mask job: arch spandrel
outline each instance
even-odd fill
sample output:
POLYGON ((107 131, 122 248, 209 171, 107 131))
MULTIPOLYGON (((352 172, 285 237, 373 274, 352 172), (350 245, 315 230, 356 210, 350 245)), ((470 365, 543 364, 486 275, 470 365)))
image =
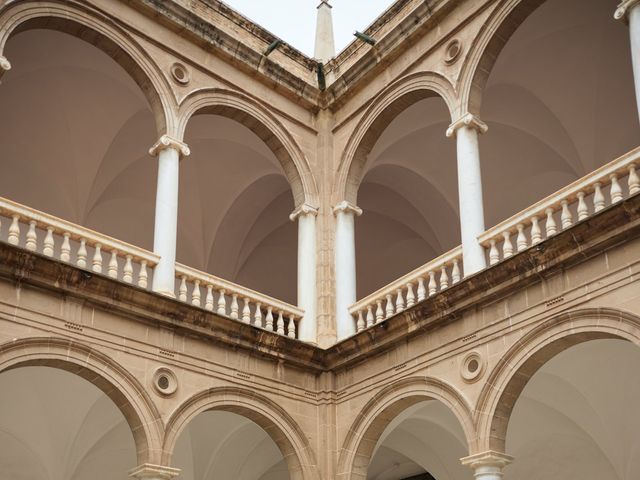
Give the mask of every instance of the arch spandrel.
POLYGON ((294 419, 277 403, 251 390, 235 387, 220 387, 206 390, 196 394, 181 404, 173 413, 167 423, 162 457, 163 465, 169 465, 178 439, 186 427, 191 422, 201 413, 208 411, 224 411, 236 414, 251 420, 264 430, 280 450, 288 468, 291 480, 319 480, 318 466, 314 453, 304 432, 294 419))
POLYGON ((443 75, 433 72, 419 72, 407 76, 390 85, 375 97, 364 113, 356 124, 348 138, 337 168, 332 195, 333 202, 338 203, 343 200, 357 205, 357 191, 366 171, 369 154, 384 131, 394 119, 408 107, 426 98, 439 97, 445 102, 453 122, 453 116, 457 109, 457 96, 454 86, 443 75))
MULTIPOLYGON (((21 32, 34 29, 46 29, 59 31, 83 40, 101 50, 119 64, 138 86, 145 96, 154 115, 158 136, 165 134, 171 135, 175 130, 175 103, 174 96, 165 78, 159 70, 155 63, 135 40, 110 20, 88 6, 67 2, 61 3, 52 1, 35 3, 23 2, 9 3, 0 9, 0 57, 3 57, 6 45, 12 36, 21 32)), ((0 76, 4 72, 0 67, 0 76)), ((13 62, 8 57, 7 62, 13 62)))
POLYGON ((0 344, 0 372, 27 366, 43 366, 60 369, 79 376, 94 385, 107 395, 124 416, 130 428, 135 441, 138 464, 159 463, 163 433, 163 423, 157 408, 142 385, 124 368, 107 355, 81 343, 62 338, 50 337, 33 337, 0 344))
POLYGON ((541 367, 558 354, 574 346, 591 340, 608 339, 627 340, 640 347, 640 317, 630 313, 608 308, 594 308, 569 312, 547 320, 522 337, 504 354, 488 376, 478 401, 474 417, 478 433, 477 450, 472 450, 471 454, 486 451, 504 452, 508 425, 511 414, 521 394, 528 382, 541 367))

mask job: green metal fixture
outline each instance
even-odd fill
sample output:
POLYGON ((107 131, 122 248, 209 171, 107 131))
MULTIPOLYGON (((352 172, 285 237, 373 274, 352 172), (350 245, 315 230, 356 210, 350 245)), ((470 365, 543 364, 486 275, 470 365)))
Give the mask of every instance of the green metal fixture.
POLYGON ((283 41, 279 39, 276 39, 269 45, 263 53, 264 56, 268 56, 276 49, 281 45, 283 44, 283 41))
POLYGON ((370 36, 358 31, 354 31, 354 36, 359 39, 370 45, 375 45, 376 41, 374 38, 370 37, 370 36))

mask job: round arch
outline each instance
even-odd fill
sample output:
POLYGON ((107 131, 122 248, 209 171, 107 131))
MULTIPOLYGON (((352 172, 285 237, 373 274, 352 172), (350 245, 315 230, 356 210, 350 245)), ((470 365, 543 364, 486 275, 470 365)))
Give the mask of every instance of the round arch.
POLYGON ((365 173, 368 156, 379 138, 392 121, 407 108, 421 100, 432 97, 441 97, 444 101, 452 118, 455 112, 456 94, 454 87, 445 77, 433 72, 420 72, 405 77, 388 86, 373 101, 357 124, 348 140, 339 164, 335 179, 333 196, 335 203, 345 200, 353 204, 357 204, 357 192, 365 173))
POLYGON ((234 387, 219 387, 200 392, 181 404, 168 421, 162 456, 163 465, 169 465, 177 440, 184 429, 197 415, 206 411, 224 411, 240 415, 254 422, 264 430, 279 448, 287 464, 291 480, 318 480, 317 462, 305 434, 289 414, 276 403, 256 392, 234 387))
POLYGON ((160 459, 163 430, 161 417, 155 405, 146 391, 132 375, 108 356, 90 347, 68 339, 50 337, 46 338, 35 337, 8 342, 0 345, 0 372, 27 366, 42 366, 60 369, 75 374, 94 385, 107 395, 124 416, 131 430, 137 450, 137 460, 139 465, 147 463, 157 464, 160 459))
POLYGON ((319 200, 317 186, 308 161, 306 157, 291 135, 282 124, 257 101, 241 93, 223 89, 208 89, 191 93, 181 104, 179 112, 179 118, 176 135, 178 139, 183 140, 188 123, 192 116, 199 114, 208 114, 219 115, 235 121, 245 126, 260 138, 273 153, 279 162, 292 190, 296 208, 306 203, 314 207, 318 205, 319 200))
POLYGON ((117 27, 111 21, 97 13, 87 6, 68 2, 63 5, 58 2, 39 2, 35 4, 27 2, 15 2, 0 9, 0 25, 4 26, 0 33, 0 56, 2 56, 8 40, 17 33, 33 29, 44 29, 60 31, 80 39, 98 48, 108 55, 121 66, 139 87, 145 96, 153 112, 158 136, 166 133, 172 135, 175 129, 174 113, 176 100, 165 79, 152 60, 130 35, 117 27))
POLYGON ((442 381, 427 377, 413 377, 400 380, 388 386, 375 395, 363 408, 351 426, 339 454, 337 475, 336 479, 343 480, 362 479, 366 478, 368 467, 378 440, 391 421, 404 410, 417 403, 427 400, 436 400, 445 405, 457 418, 463 430, 470 450, 475 446, 475 432, 472 419, 471 410, 465 398, 451 386, 442 381))
POLYGON ((626 340, 640 346, 640 318, 629 313, 607 308, 595 308, 569 312, 548 320, 521 338, 500 360, 487 379, 479 398, 476 413, 476 420, 478 435, 478 448, 470 453, 490 451, 505 452, 506 435, 510 417, 516 403, 529 380, 544 364, 563 351, 571 347, 591 340, 604 339, 613 339, 626 340))

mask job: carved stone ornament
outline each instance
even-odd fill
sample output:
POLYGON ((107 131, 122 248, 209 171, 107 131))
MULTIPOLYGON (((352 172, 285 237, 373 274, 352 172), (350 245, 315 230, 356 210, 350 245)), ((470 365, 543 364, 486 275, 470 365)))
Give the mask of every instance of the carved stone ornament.
POLYGON ((623 20, 628 23, 628 15, 632 8, 640 4, 640 0, 623 0, 618 6, 614 14, 614 18, 617 20, 623 20))
POLYGON ((291 213, 289 217, 291 221, 295 221, 301 216, 309 215, 318 216, 318 210, 319 209, 307 204, 303 204, 298 207, 291 213))
POLYGON ((513 457, 510 456, 503 453, 491 451, 481 453, 462 458, 461 463, 474 469, 485 466, 491 467, 502 468, 508 465, 513 461, 513 457))
POLYGON ((333 209, 334 215, 340 212, 351 213, 355 214, 356 216, 360 216, 364 212, 360 208, 345 200, 337 204, 333 209))
POLYGON ((149 464, 144 464, 130 471, 129 474, 130 478, 137 480, 170 480, 176 477, 180 474, 181 470, 179 469, 149 464))
POLYGON ((446 137, 453 137, 459 128, 468 127, 472 128, 476 130, 482 134, 487 132, 488 127, 485 123, 480 120, 480 118, 470 113, 467 113, 461 117, 447 128, 446 137))
POLYGON ((0 56, 0 69, 6 71, 10 70, 11 69, 11 65, 7 58, 3 56, 0 56))
POLYGON ((177 150, 181 156, 186 156, 190 155, 190 150, 188 146, 184 143, 180 141, 176 140, 171 137, 167 135, 163 135, 158 141, 157 143, 153 145, 149 151, 149 154, 153 156, 157 156, 160 151, 170 148, 177 150))

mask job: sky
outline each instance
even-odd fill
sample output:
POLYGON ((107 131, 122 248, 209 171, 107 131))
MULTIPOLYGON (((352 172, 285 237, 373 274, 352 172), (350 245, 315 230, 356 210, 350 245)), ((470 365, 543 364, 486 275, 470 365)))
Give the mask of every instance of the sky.
MULTIPOLYGON (((242 14, 265 28, 277 36, 309 56, 313 57, 316 17, 316 7, 320 4, 320 0, 222 0, 227 4, 242 14)), ((352 41, 354 30, 363 30, 368 26, 387 8, 392 4, 394 0, 331 0, 333 16, 336 53, 338 53, 352 41)))

